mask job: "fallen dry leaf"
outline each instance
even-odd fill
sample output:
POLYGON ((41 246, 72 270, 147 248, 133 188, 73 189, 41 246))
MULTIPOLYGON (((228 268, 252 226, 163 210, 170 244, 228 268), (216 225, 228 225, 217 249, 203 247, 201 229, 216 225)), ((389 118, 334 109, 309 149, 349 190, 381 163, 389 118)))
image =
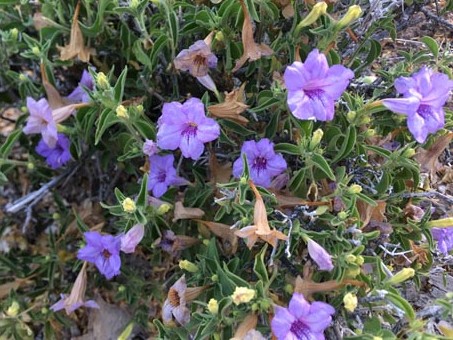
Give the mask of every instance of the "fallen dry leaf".
POLYGON ((346 285, 351 285, 359 287, 365 287, 366 283, 360 281, 349 279, 345 279, 341 282, 337 282, 336 280, 332 280, 318 283, 311 280, 311 277, 305 278, 300 277, 302 276, 297 276, 295 283, 294 292, 296 292, 304 295, 305 298, 310 301, 313 301, 313 294, 323 292, 335 291, 346 285))
POLYGON ((84 45, 84 40, 83 35, 78 22, 78 18, 80 10, 80 2, 78 2, 74 12, 69 44, 63 47, 59 47, 60 51, 60 60, 69 60, 75 58, 76 56, 83 62, 89 62, 90 54, 94 54, 95 50, 84 45))
POLYGON ((61 96, 55 87, 50 83, 48 79, 47 74, 45 67, 43 63, 42 62, 40 66, 41 70, 41 74, 43 85, 45 89, 47 97, 47 99, 52 110, 55 110, 60 108, 63 107, 68 104, 68 101, 67 101, 61 97, 61 96))
POLYGON ((181 219, 198 219, 204 216, 205 212, 202 210, 198 208, 188 208, 183 206, 182 202, 175 202, 174 217, 172 221, 175 222, 181 219))
POLYGON ((271 190, 278 202, 278 206, 281 208, 289 208, 298 206, 302 205, 311 206, 327 206, 331 207, 332 203, 331 201, 310 201, 306 200, 284 193, 282 193, 278 191, 271 190))
POLYGON ((249 313, 243 320, 239 325, 234 334, 233 338, 229 340, 235 340, 244 339, 245 336, 250 330, 255 329, 257 325, 258 319, 257 315, 253 313, 249 313))
POLYGON ((207 107, 208 110, 214 117, 219 118, 227 119, 238 123, 238 124, 245 125, 250 121, 243 116, 239 115, 249 108, 249 106, 245 104, 245 95, 244 90, 246 83, 243 83, 241 87, 233 90, 229 93, 225 93, 225 100, 223 103, 212 105, 207 107))
POLYGON ((16 290, 22 286, 28 283, 29 281, 25 279, 15 279, 14 281, 8 282, 0 285, 0 299, 2 299, 7 296, 8 296, 11 290, 16 290))
POLYGON ((0 117, 0 134, 6 137, 15 129, 16 121, 18 117, 22 115, 22 112, 18 109, 14 107, 9 107, 2 111, 0 117))
POLYGON ((273 50, 268 46, 264 43, 258 44, 254 41, 253 33, 252 22, 250 15, 246 6, 243 0, 239 0, 244 14, 244 19, 242 31, 243 54, 239 60, 237 60, 236 64, 232 71, 235 72, 241 68, 245 63, 248 60, 254 61, 259 59, 263 56, 269 56, 273 54, 273 50))
POLYGON ((427 149, 419 148, 416 153, 415 158, 419 163, 421 167, 422 171, 428 172, 432 174, 436 172, 441 166, 438 160, 440 155, 448 146, 450 142, 453 138, 453 132, 450 132, 440 137, 432 144, 430 148, 427 149))
POLYGON ((386 206, 386 202, 381 200, 375 202, 378 204, 374 207, 358 199, 357 204, 357 208, 359 212, 361 218, 362 224, 362 228, 365 228, 370 222, 372 220, 376 222, 382 222, 386 221, 385 212, 386 206))
POLYGON ((208 228, 212 233, 228 243, 223 245, 226 253, 231 254, 235 254, 237 250, 238 242, 238 238, 235 234, 235 230, 230 228, 230 226, 225 224, 215 222, 200 220, 195 220, 208 228))
POLYGON ((228 183, 230 179, 232 172, 232 167, 230 162, 220 165, 218 162, 216 154, 214 152, 210 152, 209 166, 211 177, 211 181, 209 181, 213 184, 222 183, 228 183))

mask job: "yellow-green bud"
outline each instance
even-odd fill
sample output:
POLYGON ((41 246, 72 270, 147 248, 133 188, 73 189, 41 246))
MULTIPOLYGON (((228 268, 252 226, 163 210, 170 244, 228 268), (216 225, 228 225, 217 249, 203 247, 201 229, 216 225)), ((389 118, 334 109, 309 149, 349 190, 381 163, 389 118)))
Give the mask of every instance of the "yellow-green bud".
POLYGON ((376 133, 377 132, 373 129, 367 129, 364 134, 366 138, 373 137, 376 133))
POLYGON ((137 0, 131 0, 130 3, 130 7, 135 9, 136 8, 138 7, 139 3, 139 1, 137 0))
POLYGON ((284 287, 284 291, 288 293, 289 294, 293 294, 294 290, 293 286, 290 284, 286 284, 284 287))
POLYGON ((416 152, 414 148, 409 148, 405 150, 402 155, 403 157, 410 158, 414 156, 416 152))
POLYGON ((171 208, 171 205, 167 203, 164 203, 160 205, 157 210, 157 214, 159 215, 163 215, 168 212, 171 208))
POLYGON ((125 292, 126 288, 124 285, 120 285, 118 288, 118 292, 122 293, 125 292))
POLYGON ((346 276, 349 278, 354 278, 359 275, 361 271, 360 267, 356 266, 358 267, 350 268, 346 271, 346 276))
POLYGON ((350 186, 348 190, 349 193, 354 194, 360 193, 362 191, 362 187, 361 186, 357 184, 354 184, 350 186))
POLYGON ((247 179, 245 177, 241 177, 240 180, 240 184, 244 185, 247 184, 247 179))
POLYGON ((20 310, 20 307, 17 301, 13 301, 10 307, 7 309, 6 314, 11 317, 13 317, 17 316, 20 310))
POLYGON ((34 163, 30 162, 28 162, 27 165, 27 169, 29 170, 33 170, 35 167, 34 163))
POLYGON ((220 42, 224 41, 224 35, 222 31, 218 31, 215 35, 215 40, 220 41, 220 42))
POLYGON ((119 105, 116 109, 116 113, 117 117, 123 118, 127 119, 129 117, 127 107, 126 109, 123 105, 119 105))
POLYGON ((23 82, 27 81, 27 77, 26 75, 21 73, 19 76, 19 80, 22 82, 23 82))
POLYGON ((99 88, 104 90, 109 88, 110 86, 109 81, 107 77, 103 72, 99 72, 96 77, 96 82, 99 88))
POLYGON ((231 297, 235 305, 238 305, 242 303, 247 303, 251 301, 255 296, 256 295, 256 291, 252 289, 250 289, 246 287, 237 287, 231 296, 231 297))
POLYGON ((60 215, 60 214, 56 212, 52 214, 52 219, 55 220, 59 220, 61 216, 60 215))
POLYGON ((215 274, 211 276, 211 280, 214 282, 218 282, 219 280, 218 276, 219 275, 215 274))
POLYGON ((363 256, 359 255, 358 255, 355 263, 359 266, 363 265, 364 261, 364 260, 363 256))
POLYGON ((181 260, 179 263, 179 267, 182 269, 187 271, 193 273, 197 272, 199 269, 196 264, 193 263, 187 260, 181 260))
POLYGON ((372 340, 383 340, 383 338, 378 336, 373 336, 372 340))
POLYGON ((347 12, 337 23, 337 27, 341 29, 345 28, 351 24, 352 22, 356 20, 361 16, 362 12, 361 8, 357 5, 350 6, 347 12))
POLYGON ((354 111, 349 111, 346 116, 348 121, 349 123, 350 121, 350 123, 354 121, 357 115, 358 114, 354 111))
POLYGON ((40 48, 36 46, 32 47, 32 50, 31 50, 34 55, 39 56, 40 56, 40 48))
POLYGON ((269 310, 272 304, 269 299, 264 299, 259 302, 260 308, 261 310, 265 311, 269 310))
POLYGON ((13 40, 17 40, 19 31, 18 30, 17 28, 14 28, 10 30, 11 37, 13 40))
POLYGON ((219 307, 217 299, 211 298, 208 303, 207 307, 209 312, 214 315, 218 314, 219 307))
POLYGON ((347 263, 356 263, 357 259, 357 257, 356 256, 352 254, 349 254, 345 256, 345 259, 347 263))
POLYGON ((340 220, 344 220, 348 217, 348 213, 344 211, 340 211, 337 215, 340 220))
POLYGON ((137 111, 141 114, 142 112, 143 114, 144 109, 143 105, 140 104, 136 106, 137 111))
POLYGON ((317 130, 313 132, 313 135, 311 140, 309 146, 310 149, 314 149, 320 142, 322 138, 324 133, 323 132, 321 129, 317 129, 317 130))
POLYGON ((131 336, 134 326, 134 322, 130 322, 124 329, 118 337, 117 340, 126 340, 131 338, 131 336))
POLYGON ((128 213, 132 213, 136 211, 136 205, 134 201, 131 198, 127 197, 122 203, 123 212, 124 211, 128 213))
POLYGON ((453 292, 448 292, 445 294, 446 298, 451 299, 453 299, 453 292))
POLYGON ((388 284, 395 285, 399 284, 411 278, 415 275, 415 270, 412 268, 404 268, 389 279, 387 281, 388 284))
POLYGON ((344 296, 343 300, 344 306, 347 311, 352 312, 356 309, 358 302, 357 296, 355 294, 351 293, 348 293, 344 296))
POLYGON ((361 117, 360 123, 363 124, 367 124, 371 122, 371 118, 368 116, 365 116, 361 117))
POLYGON ((205 246, 208 246, 210 242, 208 239, 205 239, 202 241, 205 246))
POLYGON ((41 313, 44 315, 48 314, 49 310, 48 308, 44 307, 41 308, 41 313))
POLYGON ((448 228, 453 226, 453 217, 448 217, 450 218, 446 218, 437 220, 430 221, 427 223, 429 227, 444 228, 448 228))
POLYGON ((298 34, 300 30, 304 27, 306 27, 314 23, 322 15, 326 14, 327 8, 327 4, 324 2, 317 2, 313 7, 309 14, 298 24, 295 30, 295 34, 298 34))

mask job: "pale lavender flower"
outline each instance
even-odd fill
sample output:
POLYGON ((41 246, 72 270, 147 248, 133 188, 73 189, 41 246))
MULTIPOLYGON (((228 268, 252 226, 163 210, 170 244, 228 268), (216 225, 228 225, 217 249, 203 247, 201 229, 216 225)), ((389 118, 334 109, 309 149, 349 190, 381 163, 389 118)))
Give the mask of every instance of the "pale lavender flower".
POLYGON ((262 138, 259 142, 249 141, 244 142, 241 151, 241 156, 233 163, 233 173, 234 177, 239 178, 243 172, 244 166, 242 158, 242 154, 246 155, 248 165, 251 179, 257 185, 265 187, 269 187, 271 184, 271 179, 275 176, 279 175, 286 170, 287 166, 286 162, 281 154, 276 154, 274 150, 274 145, 268 138, 262 138))
POLYGON ((91 91, 94 90, 94 83, 93 79, 91 75, 88 71, 84 70, 80 81, 78 85, 67 97, 71 102, 78 103, 83 102, 85 103, 90 101, 90 99, 89 95, 85 89, 85 88, 91 91))
POLYGON ((22 129, 25 134, 42 134, 42 138, 49 147, 53 147, 56 145, 58 137, 57 136, 57 126, 52 114, 52 111, 47 100, 43 98, 36 102, 32 97, 27 97, 26 101, 28 109, 30 113, 26 126, 22 129))
POLYGON ((429 133, 434 133, 443 128, 445 121, 445 114, 443 107, 448 98, 451 89, 453 89, 453 81, 449 80, 448 76, 442 73, 434 72, 430 69, 426 67, 422 67, 419 71, 415 73, 410 77, 400 77, 395 80, 395 87, 398 93, 402 94, 403 98, 392 98, 383 100, 383 104, 390 110, 396 113, 406 115, 408 128, 411 133, 417 142, 424 143, 429 133))
POLYGON ((271 322, 271 327, 274 334, 278 340, 294 340, 298 339, 313 340, 321 340, 325 339, 323 332, 330 324, 332 320, 332 316, 335 312, 334 308, 329 304, 322 302, 316 302, 310 303, 306 301, 303 295, 295 292, 289 303, 289 307, 285 308, 278 306, 275 307, 275 315, 271 322))
POLYGON ((150 157, 157 153, 158 153, 158 148, 156 143, 152 140, 146 139, 143 145, 142 152, 146 155, 150 157))
POLYGON ((56 169, 61 167, 71 160, 71 154, 69 149, 70 145, 69 139, 62 133, 57 133, 57 141, 54 147, 50 148, 42 138, 35 149, 38 154, 46 158, 46 162, 52 169, 56 169))
POLYGON ((158 121, 157 145, 162 149, 174 150, 180 148, 184 157, 196 160, 200 157, 204 150, 204 143, 217 139, 220 134, 220 127, 214 119, 206 117, 204 105, 199 98, 191 98, 183 104, 178 102, 164 103, 162 114, 158 121))
POLYGON ((287 103, 294 116, 300 119, 307 120, 331 121, 334 116, 334 101, 338 100, 349 84, 350 80, 354 77, 354 73, 349 69, 341 65, 334 65, 330 67, 324 54, 315 49, 307 57, 304 63, 297 61, 286 68, 284 75, 285 85, 288 91, 287 103))
POLYGON ((169 290, 167 298, 164 302, 162 309, 162 316, 163 322, 167 325, 173 323, 174 318, 178 323, 178 324, 183 326, 190 322, 190 312, 186 304, 186 295, 187 287, 185 277, 184 275, 177 280, 169 290))
POLYGON ((202 77, 207 75, 209 68, 216 68, 218 59, 212 52, 209 46, 206 42, 202 40, 198 40, 187 49, 182 50, 176 57, 174 61, 175 68, 181 70, 185 71, 189 71, 192 76, 197 77, 202 77))
POLYGON ((437 242, 437 247, 444 255, 448 255, 448 254, 453 248, 453 226, 449 228, 432 228, 431 231, 433 237, 437 242))
POLYGON ((61 294, 61 299, 56 303, 49 308, 55 312, 60 310, 65 309, 68 315, 77 309, 83 306, 89 308, 99 308, 99 305, 93 300, 84 301, 87 281, 86 266, 86 261, 83 265, 81 270, 77 277, 69 296, 65 294, 61 294))
POLYGON ((85 232, 84 235, 87 242, 86 246, 78 251, 77 257, 82 260, 95 264, 99 271, 108 279, 120 274, 121 260, 119 255, 121 246, 121 237, 117 237, 110 235, 102 235, 97 232, 94 231, 90 232, 85 232))
POLYGON ((331 271, 334 267, 332 263, 332 259, 330 254, 322 247, 316 242, 310 239, 309 238, 307 247, 310 256, 315 262, 318 266, 320 270, 331 271))
POLYGON ((176 185, 176 186, 185 185, 189 183, 188 181, 176 175, 176 170, 173 165, 174 161, 174 155, 169 155, 161 156, 155 155, 150 157, 149 164, 150 162, 150 173, 148 179, 148 191, 152 191, 154 197, 158 198, 162 196, 167 191, 169 186, 176 185))
POLYGON ((121 236, 121 248, 119 249, 125 253, 132 253, 134 252, 136 247, 144 237, 144 225, 142 224, 136 224, 125 234, 121 236))

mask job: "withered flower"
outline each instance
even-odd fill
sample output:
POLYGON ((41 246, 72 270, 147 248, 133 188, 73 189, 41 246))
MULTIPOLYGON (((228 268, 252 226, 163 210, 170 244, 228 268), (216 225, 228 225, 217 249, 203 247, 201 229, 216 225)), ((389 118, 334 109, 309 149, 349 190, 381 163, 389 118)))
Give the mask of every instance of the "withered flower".
POLYGON ((255 329, 257 325, 258 318, 256 314, 251 313, 247 315, 244 319, 239 325, 234 334, 234 337, 229 340, 263 340, 265 339, 261 333, 255 329))
POLYGON ((224 224, 210 221, 196 220, 198 222, 202 224, 208 228, 212 233, 220 238, 224 241, 223 247, 226 253, 235 254, 237 250, 238 242, 238 238, 236 235, 234 230, 229 227, 231 226, 224 224))
POLYGON ((74 12, 69 44, 63 47, 60 47, 60 60, 69 60, 75 58, 76 56, 83 62, 88 62, 90 58, 90 54, 94 54, 94 49, 88 47, 84 45, 84 40, 83 35, 78 22, 78 18, 80 10, 80 2, 78 2, 74 12))
POLYGON ((256 199, 254 210, 254 225, 245 227, 240 230, 235 232, 236 236, 247 239, 247 246, 250 250, 252 248, 259 238, 273 246, 275 248, 279 239, 286 241, 289 237, 276 229, 272 230, 270 228, 267 217, 266 208, 262 197, 251 180, 249 183, 255 195, 256 199))
POLYGON ((205 213, 204 211, 198 208, 190 208, 184 207, 182 201, 181 203, 180 201, 175 203, 174 216, 172 222, 175 222, 181 219, 194 219, 201 218, 205 213))
POLYGON ((225 94, 225 101, 222 103, 209 106, 207 108, 211 115, 217 118, 221 118, 230 120, 235 122, 239 124, 245 125, 250 121, 243 116, 239 115, 249 108, 249 106, 245 104, 245 95, 244 90, 246 83, 243 83, 241 87, 234 89, 230 92, 225 94))
POLYGON ((167 230, 163 232, 162 237, 156 240, 155 244, 171 255, 175 256, 178 252, 188 248, 200 242, 197 238, 195 238, 183 235, 175 235, 173 231, 167 230))
POLYGON ((273 50, 267 45, 262 43, 258 44, 254 41, 252 23, 251 17, 245 4, 243 0, 239 0, 244 14, 244 19, 242 31, 243 54, 239 60, 237 60, 236 64, 232 71, 235 72, 241 68, 245 63, 248 60, 254 61, 259 59, 263 56, 269 56, 273 54, 273 50))

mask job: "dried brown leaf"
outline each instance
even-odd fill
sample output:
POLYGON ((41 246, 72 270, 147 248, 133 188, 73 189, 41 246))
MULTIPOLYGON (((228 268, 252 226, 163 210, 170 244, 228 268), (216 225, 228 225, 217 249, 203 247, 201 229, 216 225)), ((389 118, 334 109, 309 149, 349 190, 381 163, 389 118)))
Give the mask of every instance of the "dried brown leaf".
POLYGON ((278 206, 281 208, 289 208, 298 206, 302 205, 313 206, 328 206, 330 207, 332 203, 329 201, 314 201, 316 202, 301 199, 301 198, 296 197, 289 194, 283 193, 277 191, 271 190, 274 194, 278 202, 278 206))
POLYGON ((8 282, 0 285, 0 299, 2 299, 7 296, 8 296, 11 290, 16 290, 22 286, 28 283, 30 281, 23 279, 15 279, 14 281, 8 282))
POLYGON ((225 101, 219 104, 208 106, 208 110, 213 116, 217 118, 221 118, 231 120, 238 123, 238 124, 245 125, 250 121, 243 116, 239 115, 249 108, 249 106, 245 104, 245 97, 244 90, 246 83, 243 83, 241 87, 233 90, 229 93, 225 93, 225 101))
POLYGON ((209 166, 210 170, 211 178, 211 183, 215 184, 220 183, 228 183, 230 179, 232 172, 232 167, 230 162, 220 165, 214 152, 210 152, 209 166))
POLYGON ((302 278, 301 276, 297 276, 295 283, 294 292, 300 293, 304 295, 307 300, 313 300, 313 294, 323 292, 335 291, 346 285, 351 285, 359 287, 365 287, 366 285, 365 283, 360 281, 349 279, 345 279, 341 282, 337 282, 336 280, 332 280, 318 283, 311 280, 311 278, 302 278))
POLYGON ((5 109, 5 110, 1 112, 0 121, 0 134, 6 137, 15 129, 15 123, 18 118, 22 115, 22 112, 18 109, 14 107, 10 107, 5 109))
POLYGON ((235 339, 233 340, 243 339, 247 333, 249 331, 256 328, 258 320, 258 318, 256 314, 251 313, 247 315, 239 325, 234 334, 234 336, 231 340, 235 339))
POLYGON ((238 238, 235 234, 235 230, 231 229, 229 225, 224 224, 215 222, 200 220, 195 220, 208 228, 213 234, 217 236, 223 240, 228 242, 230 248, 228 252, 230 254, 235 254, 237 250, 238 242, 238 238))
POLYGON ((436 172, 441 166, 438 160, 441 153, 446 149, 453 138, 453 132, 450 132, 440 137, 432 144, 430 148, 426 149, 419 148, 416 153, 415 158, 419 163, 421 167, 422 171, 430 172, 432 174, 436 172))
POLYGON ((188 208, 183 206, 182 202, 176 202, 175 205, 173 222, 175 222, 181 219, 198 219, 204 216, 205 212, 202 210, 198 208, 188 208))
POLYGON ((371 220, 378 222, 382 222, 386 221, 385 212, 386 206, 386 202, 381 200, 375 202, 378 204, 374 207, 364 202, 359 200, 357 203, 357 208, 359 212, 361 219, 362 223, 362 228, 365 228, 369 224, 371 220))

